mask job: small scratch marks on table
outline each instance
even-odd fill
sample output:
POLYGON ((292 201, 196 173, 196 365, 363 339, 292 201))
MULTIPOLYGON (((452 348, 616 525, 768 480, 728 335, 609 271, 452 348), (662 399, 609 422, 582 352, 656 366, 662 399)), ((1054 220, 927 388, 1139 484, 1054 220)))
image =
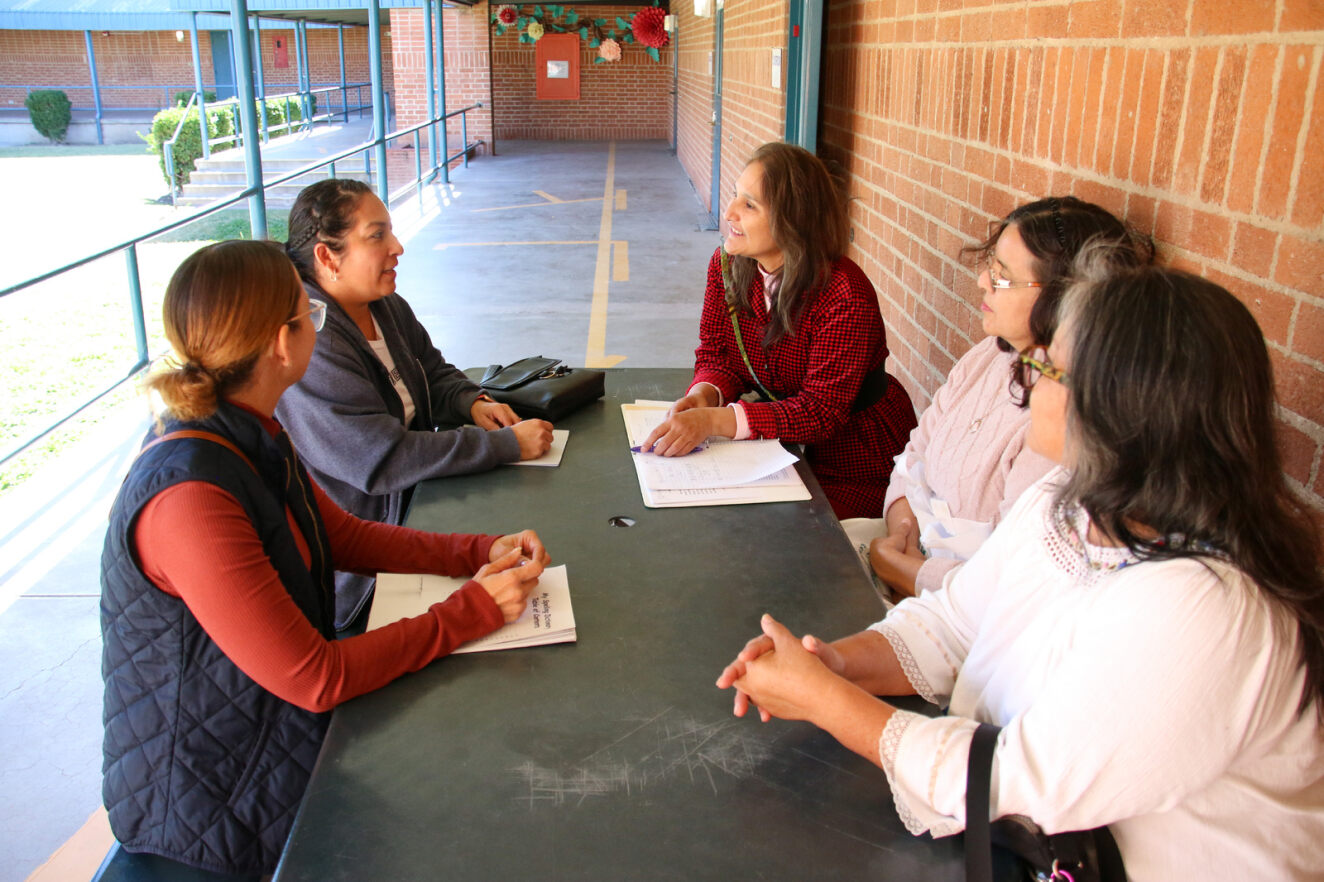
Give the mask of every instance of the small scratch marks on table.
POLYGON ((793 752, 847 775, 857 778, 863 779, 863 776, 828 761, 822 758, 813 755, 797 748, 792 748, 793 752))

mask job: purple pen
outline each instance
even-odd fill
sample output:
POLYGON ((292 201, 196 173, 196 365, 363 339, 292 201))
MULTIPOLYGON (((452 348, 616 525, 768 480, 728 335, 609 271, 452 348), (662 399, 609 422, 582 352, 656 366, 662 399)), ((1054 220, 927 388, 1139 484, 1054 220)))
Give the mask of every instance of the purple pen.
MULTIPOLYGON (((630 452, 635 453, 643 453, 641 446, 630 446, 630 452)), ((706 448, 702 446, 697 446, 689 453, 696 453, 701 451, 706 448)))

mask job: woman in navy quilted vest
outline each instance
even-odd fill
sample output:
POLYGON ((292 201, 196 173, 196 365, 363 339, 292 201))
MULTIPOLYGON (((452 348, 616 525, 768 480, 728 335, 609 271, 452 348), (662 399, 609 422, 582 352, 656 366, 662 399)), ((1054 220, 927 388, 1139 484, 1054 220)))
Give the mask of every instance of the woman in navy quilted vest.
POLYGON ((332 708, 430 662, 518 617, 549 556, 532 530, 503 536, 428 533, 357 519, 336 506, 310 478, 273 413, 282 392, 304 373, 327 305, 309 299, 292 265, 276 244, 234 240, 205 247, 182 262, 168 286, 164 308, 165 330, 175 355, 147 384, 163 399, 167 412, 132 466, 113 507, 102 559, 103 676, 105 680, 103 794, 112 829, 122 846, 216 872, 254 875, 273 872, 320 748, 332 708), (334 572, 388 570, 474 577, 452 596, 422 614, 347 640, 334 640, 334 572))
POLYGON ((888 348, 875 289, 860 268, 846 256, 849 230, 844 191, 821 160, 801 147, 775 141, 759 147, 739 177, 725 214, 728 235, 709 263, 693 381, 687 393, 672 406, 670 417, 645 440, 644 449, 665 456, 685 455, 708 437, 778 439, 804 445, 806 458, 838 517, 880 517, 893 465, 917 420, 906 390, 885 371, 888 348), (759 395, 756 401, 739 400, 749 392, 759 395))

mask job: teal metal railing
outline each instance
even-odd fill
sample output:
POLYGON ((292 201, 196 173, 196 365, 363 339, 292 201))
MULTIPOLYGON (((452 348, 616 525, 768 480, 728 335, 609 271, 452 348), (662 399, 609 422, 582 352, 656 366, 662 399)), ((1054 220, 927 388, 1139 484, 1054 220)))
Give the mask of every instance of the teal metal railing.
MULTIPOLYGON (((263 143, 268 143, 271 133, 282 132, 290 134, 297 130, 308 131, 319 121, 331 126, 338 115, 348 122, 348 89, 355 89, 359 118, 368 106, 362 105, 361 88, 371 84, 359 83, 342 86, 330 86, 303 92, 291 92, 258 99, 262 111, 259 118, 260 136, 263 143), (272 101, 283 105, 283 122, 269 125, 267 109, 272 101), (305 111, 315 100, 315 96, 324 94, 327 99, 324 112, 305 115, 305 111), (339 105, 342 110, 331 110, 330 97, 337 92, 341 93, 339 105), (293 106, 300 109, 299 119, 291 119, 293 106)), ((238 97, 231 97, 223 100, 206 102, 205 113, 199 116, 200 131, 205 134, 208 147, 223 146, 227 148, 243 146, 244 134, 238 97), (232 133, 211 137, 209 127, 209 115, 215 112, 228 114, 232 133)), ((161 146, 170 192, 171 205, 177 205, 178 193, 174 146, 199 97, 197 92, 193 91, 173 135, 161 146)), ((391 96, 389 92, 384 95, 388 105, 388 118, 391 96)))
MULTIPOLYGON (((467 113, 482 107, 480 102, 381 137, 374 136, 366 142, 277 177, 265 180, 260 188, 247 188, 187 216, 4 289, 0 291, 0 299, 118 252, 124 252, 129 293, 129 303, 136 349, 136 360, 123 376, 84 400, 40 430, 7 449, 0 457, 0 465, 6 462, 133 378, 150 365, 152 358, 149 354, 137 253, 139 244, 207 217, 255 195, 255 190, 264 191, 327 166, 331 177, 335 177, 335 164, 363 153, 366 169, 371 173, 371 151, 397 139, 412 136, 415 161, 415 179, 385 199, 389 205, 413 188, 417 189, 421 205, 424 184, 431 183, 440 171, 447 180, 449 164, 463 157, 464 167, 468 166, 469 153, 483 141, 469 142, 467 136, 467 113), (463 149, 446 157, 423 171, 419 146, 420 131, 429 128, 432 139, 438 137, 437 126, 444 132, 446 120, 456 116, 461 118, 463 149)), ((386 169, 379 169, 382 181, 386 181, 386 169)))

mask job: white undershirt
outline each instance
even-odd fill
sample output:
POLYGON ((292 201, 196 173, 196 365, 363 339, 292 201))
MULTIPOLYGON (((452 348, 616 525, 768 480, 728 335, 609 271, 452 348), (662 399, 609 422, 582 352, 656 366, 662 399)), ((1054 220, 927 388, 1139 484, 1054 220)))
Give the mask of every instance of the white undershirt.
POLYGON ((411 424, 416 412, 416 408, 411 395, 402 380, 399 370, 395 364, 378 323, 373 316, 373 323, 376 339, 368 341, 374 353, 386 368, 392 384, 404 407, 404 424, 407 428, 411 424))

